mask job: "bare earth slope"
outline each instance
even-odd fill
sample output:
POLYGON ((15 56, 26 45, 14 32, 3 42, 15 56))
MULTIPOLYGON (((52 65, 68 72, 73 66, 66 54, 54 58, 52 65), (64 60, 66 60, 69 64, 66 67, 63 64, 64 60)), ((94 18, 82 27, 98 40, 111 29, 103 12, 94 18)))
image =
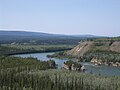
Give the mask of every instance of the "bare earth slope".
POLYGON ((111 51, 120 52, 120 41, 117 41, 113 42, 113 43, 110 47, 110 49, 111 51))
POLYGON ((84 55, 84 53, 86 53, 90 48, 93 43, 93 42, 92 42, 87 41, 83 42, 78 45, 71 50, 67 52, 67 55, 70 55, 78 58, 84 55))
POLYGON ((96 50, 103 51, 111 51, 115 52, 120 53, 120 41, 116 41, 112 42, 108 41, 101 42, 89 41, 85 41, 81 43, 75 47, 71 50, 67 52, 67 55, 70 55, 75 57, 78 58, 82 57, 84 54, 90 50, 92 51, 96 50))

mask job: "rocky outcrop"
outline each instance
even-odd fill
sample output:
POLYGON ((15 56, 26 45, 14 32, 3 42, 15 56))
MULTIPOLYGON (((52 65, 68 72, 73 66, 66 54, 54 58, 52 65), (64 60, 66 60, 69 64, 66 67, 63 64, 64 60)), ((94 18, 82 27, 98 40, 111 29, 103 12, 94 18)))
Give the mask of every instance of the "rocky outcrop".
POLYGON ((93 58, 90 62, 94 63, 96 65, 102 65, 103 64, 102 60, 98 59, 100 60, 93 58))
POLYGON ((75 71, 80 71, 84 72, 85 70, 85 69, 84 65, 79 64, 74 62, 68 61, 66 63, 65 61, 62 67, 63 69, 75 71), (69 64, 69 62, 70 62, 70 63, 69 64))
POLYGON ((96 65, 104 65, 111 66, 120 67, 120 63, 118 62, 112 63, 114 62, 103 62, 102 60, 93 58, 90 62, 95 64, 96 65))
POLYGON ((56 68, 56 64, 54 60, 49 60, 46 62, 48 62, 50 67, 52 68, 56 68))

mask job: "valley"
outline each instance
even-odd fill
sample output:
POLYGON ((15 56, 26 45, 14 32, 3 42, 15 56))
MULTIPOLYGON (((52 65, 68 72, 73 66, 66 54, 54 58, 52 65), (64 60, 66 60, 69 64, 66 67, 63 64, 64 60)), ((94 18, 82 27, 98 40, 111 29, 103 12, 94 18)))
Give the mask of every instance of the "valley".
POLYGON ((0 0, 0 90, 120 90, 120 0, 0 0))
POLYGON ((0 83, 0 89, 3 90, 35 90, 68 90, 89 90, 87 89, 94 90, 119 90, 120 88, 120 69, 119 64, 120 56, 119 58, 120 52, 119 37, 115 38, 104 38, 106 37, 99 38, 89 37, 78 38, 70 36, 69 38, 65 37, 61 39, 59 35, 54 37, 57 37, 55 38, 51 38, 47 36, 43 37, 47 39, 24 38, 24 40, 20 39, 15 38, 17 39, 16 40, 12 39, 12 41, 6 41, 2 40, 0 46, 0 78, 1 76, 0 83), (23 41, 26 40, 28 41, 23 41))

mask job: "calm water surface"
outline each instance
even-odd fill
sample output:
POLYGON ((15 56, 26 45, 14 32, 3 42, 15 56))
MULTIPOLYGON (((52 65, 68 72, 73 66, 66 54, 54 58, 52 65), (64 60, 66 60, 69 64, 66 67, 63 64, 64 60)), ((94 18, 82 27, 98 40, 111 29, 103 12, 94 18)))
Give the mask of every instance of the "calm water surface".
MULTIPOLYGON (((109 76, 107 75, 112 76, 120 76, 120 67, 107 66, 103 65, 101 66, 97 66, 89 62, 78 62, 85 66, 86 69, 85 73, 90 73, 104 75, 106 75, 109 76)), ((49 52, 51 53, 41 53, 27 54, 13 55, 15 56, 24 57, 22 58, 27 57, 34 57, 42 61, 46 61, 50 59, 50 58, 45 57, 48 55, 51 55, 55 53, 53 52, 49 52)), ((56 63, 57 65, 58 63, 58 69, 61 69, 62 65, 65 61, 68 61, 65 59, 60 59, 52 58, 56 63)))

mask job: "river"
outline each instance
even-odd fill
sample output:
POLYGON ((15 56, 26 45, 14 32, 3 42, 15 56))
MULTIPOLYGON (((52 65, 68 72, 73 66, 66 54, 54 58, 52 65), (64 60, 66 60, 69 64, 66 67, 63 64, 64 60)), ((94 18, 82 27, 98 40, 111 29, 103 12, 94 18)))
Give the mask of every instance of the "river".
MULTIPOLYGON (((109 76, 120 76, 120 67, 106 66, 105 65, 97 66, 89 62, 78 62, 85 66, 86 71, 84 72, 86 73, 90 73, 102 75, 109 76)), ((51 53, 39 53, 29 54, 25 54, 13 55, 19 57, 24 57, 22 58, 27 57, 33 57, 38 59, 42 61, 46 61, 50 59, 51 58, 47 58, 47 55, 51 55, 55 53, 53 52, 49 52, 51 53)), ((52 60, 54 60, 58 66, 58 69, 61 69, 62 66, 65 61, 67 61, 67 59, 60 59, 52 58, 52 60)))

